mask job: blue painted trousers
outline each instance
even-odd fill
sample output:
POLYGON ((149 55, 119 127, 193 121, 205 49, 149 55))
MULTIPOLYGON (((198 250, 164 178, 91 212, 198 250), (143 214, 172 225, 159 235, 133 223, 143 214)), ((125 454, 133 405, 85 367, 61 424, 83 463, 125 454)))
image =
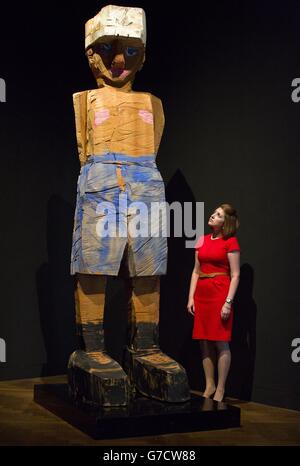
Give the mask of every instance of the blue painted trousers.
POLYGON ((164 208, 165 198, 165 188, 164 183, 155 161, 155 155, 135 157, 113 153, 108 153, 103 155, 93 155, 89 157, 87 162, 82 168, 78 179, 76 208, 75 212, 71 258, 71 274, 79 273, 109 275, 117 276, 125 249, 128 253, 129 276, 146 276, 166 274, 167 266, 167 238, 165 232, 166 220, 164 208))

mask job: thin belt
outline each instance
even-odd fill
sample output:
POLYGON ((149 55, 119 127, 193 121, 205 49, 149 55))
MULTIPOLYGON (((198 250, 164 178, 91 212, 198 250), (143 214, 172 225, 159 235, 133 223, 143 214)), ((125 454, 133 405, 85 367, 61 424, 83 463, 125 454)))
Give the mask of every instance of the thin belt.
POLYGON ((156 163, 156 155, 152 154, 140 156, 128 156, 130 155, 108 152, 100 155, 96 154, 92 154, 88 157, 86 161, 86 165, 96 163, 111 163, 119 165, 136 165, 147 166, 153 168, 157 168, 156 163))
POLYGON ((218 275, 224 275, 228 276, 231 275, 227 272, 217 272, 209 273, 205 273, 200 270, 199 277, 200 278, 212 278, 218 275))

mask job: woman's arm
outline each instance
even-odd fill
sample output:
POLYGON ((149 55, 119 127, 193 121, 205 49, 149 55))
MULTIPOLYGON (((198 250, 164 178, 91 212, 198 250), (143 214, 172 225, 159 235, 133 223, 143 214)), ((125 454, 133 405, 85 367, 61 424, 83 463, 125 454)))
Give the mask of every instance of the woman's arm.
POLYGON ((230 285, 227 297, 233 300, 239 283, 240 271, 240 254, 241 253, 238 251, 227 253, 229 262, 231 279, 230 285))
POLYGON ((195 251, 195 261, 194 268, 192 274, 190 283, 189 296, 187 307, 188 312, 194 315, 194 295, 196 288, 196 287, 200 272, 200 263, 198 257, 198 251, 195 251))
MULTIPOLYGON (((240 271, 240 251, 233 251, 227 254, 229 262, 230 268, 230 273, 231 279, 227 297, 233 300, 239 283, 240 271)), ((229 316, 231 311, 231 304, 225 303, 224 304, 221 311, 221 317, 226 320, 229 316)))

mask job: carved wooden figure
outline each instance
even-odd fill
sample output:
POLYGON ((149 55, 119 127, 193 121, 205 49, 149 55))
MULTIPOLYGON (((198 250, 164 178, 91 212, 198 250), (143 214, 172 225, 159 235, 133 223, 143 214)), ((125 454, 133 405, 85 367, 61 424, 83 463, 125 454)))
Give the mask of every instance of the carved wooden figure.
POLYGON ((108 5, 86 24, 86 54, 92 71, 97 81, 98 89, 79 92, 73 95, 77 138, 81 170, 78 182, 77 200, 74 224, 71 266, 71 274, 76 276, 76 322, 82 348, 75 351, 70 357, 68 368, 69 387, 74 397, 104 406, 127 405, 131 393, 137 390, 147 396, 163 401, 180 402, 187 400, 191 397, 184 367, 160 351, 158 339, 160 276, 167 273, 167 239, 162 233, 158 214, 154 218, 151 209, 153 203, 165 202, 164 183, 156 164, 156 157, 164 126, 164 116, 161 101, 152 94, 132 91, 132 85, 136 72, 141 69, 145 56, 146 31, 145 14, 142 9, 108 5), (107 276, 123 276, 126 283, 128 307, 128 340, 124 368, 111 358, 105 350, 103 322, 104 318, 105 293, 107 276), (144 212, 139 218, 145 235, 134 235, 129 226, 137 214, 136 205, 144 212), (121 266, 125 259, 125 272, 121 266))

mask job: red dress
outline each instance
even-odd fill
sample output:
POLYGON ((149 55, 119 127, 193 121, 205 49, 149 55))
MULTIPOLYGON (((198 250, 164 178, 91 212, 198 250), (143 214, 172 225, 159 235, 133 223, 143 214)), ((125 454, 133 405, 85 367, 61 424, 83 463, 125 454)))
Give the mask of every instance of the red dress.
MULTIPOLYGON (((228 294, 230 283, 230 275, 217 275, 212 278, 199 278, 197 284, 194 296, 195 313, 193 333, 192 338, 219 341, 230 341, 231 337, 233 318, 233 305, 231 305, 231 312, 229 317, 226 321, 221 318, 221 311, 228 294)), ((215 239, 211 239, 211 233, 198 238, 195 248, 198 252, 198 256, 202 272, 208 273, 217 272, 230 272, 230 268, 227 253, 234 251, 240 251, 240 247, 235 236, 225 239, 222 237, 215 239)))

